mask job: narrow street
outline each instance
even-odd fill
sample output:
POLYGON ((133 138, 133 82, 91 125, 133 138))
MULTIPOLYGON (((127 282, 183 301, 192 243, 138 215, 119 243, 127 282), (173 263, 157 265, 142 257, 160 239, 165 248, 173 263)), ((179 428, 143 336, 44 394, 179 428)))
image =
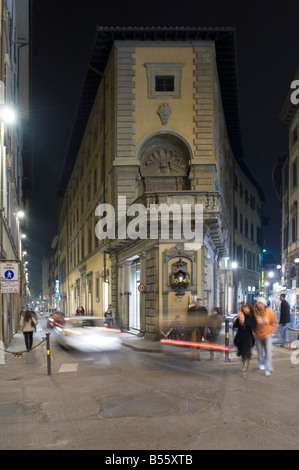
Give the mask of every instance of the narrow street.
MULTIPOLYGON (((299 426, 294 412, 299 405, 298 388, 298 366, 290 362, 291 351, 275 349, 273 354, 275 371, 267 378, 258 368, 256 355, 252 361, 251 369, 245 379, 241 376, 239 358, 233 358, 226 364, 221 353, 215 352, 215 361, 209 361, 209 352, 203 350, 201 362, 191 360, 191 353, 186 349, 166 347, 159 353, 140 352, 123 346, 118 352, 89 354, 62 350, 56 343, 53 336, 51 351, 51 376, 47 375, 45 343, 18 359, 6 353, 7 361, 1 367, 0 417, 1 429, 5 429, 1 439, 1 449, 83 449, 120 450, 185 450, 208 449, 299 449, 299 426)), ((46 332, 45 320, 41 320, 34 340, 35 345, 46 332)), ((21 350, 23 343, 22 335, 18 332, 13 342, 21 350)))

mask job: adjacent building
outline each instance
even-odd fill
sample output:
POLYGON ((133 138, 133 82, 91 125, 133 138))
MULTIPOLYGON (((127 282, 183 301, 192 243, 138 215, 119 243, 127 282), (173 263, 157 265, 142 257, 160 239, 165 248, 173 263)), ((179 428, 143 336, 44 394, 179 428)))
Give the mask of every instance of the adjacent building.
POLYGON ((1 17, 0 26, 0 131, 0 236, 0 256, 1 262, 12 261, 18 261, 22 289, 17 292, 9 292, 2 284, 0 303, 1 314, 0 329, 0 343, 8 344, 14 332, 18 330, 19 318, 19 313, 28 292, 28 278, 23 269, 22 247, 21 238, 24 227, 21 217, 25 209, 24 196, 24 149, 27 138, 24 129, 29 117, 29 2, 25 0, 0 0, 1 17))
POLYGON ((142 333, 155 340, 178 314, 184 320, 189 306, 199 295, 210 312, 214 306, 220 306, 224 312, 236 311, 238 302, 251 299, 252 293, 258 291, 260 262, 263 194, 245 164, 240 135, 235 56, 235 30, 230 28, 110 28, 99 27, 86 76, 59 189, 61 200, 58 221, 58 265, 60 309, 72 316, 81 304, 89 314, 102 315, 112 302, 116 321, 122 328, 142 333))
MULTIPOLYGON (((298 172, 299 168, 299 107, 298 103, 299 99, 295 100, 290 99, 295 92, 291 87, 281 112, 281 119, 289 126, 289 150, 288 155, 283 156, 277 160, 273 173, 274 186, 281 202, 282 217, 281 238, 281 286, 288 290, 299 288, 299 245, 298 222, 299 186, 298 172)), ((294 78, 299 84, 299 67, 294 78)))
POLYGON ((262 286, 260 272, 261 272, 263 239, 262 235, 263 217, 262 206, 265 200, 263 192, 242 160, 234 164, 234 213, 233 217, 234 223, 234 227, 232 245, 232 257, 237 263, 237 267, 234 272, 237 280, 235 287, 236 299, 236 303, 228 309, 233 312, 236 305, 243 301, 248 301, 253 303, 262 286))

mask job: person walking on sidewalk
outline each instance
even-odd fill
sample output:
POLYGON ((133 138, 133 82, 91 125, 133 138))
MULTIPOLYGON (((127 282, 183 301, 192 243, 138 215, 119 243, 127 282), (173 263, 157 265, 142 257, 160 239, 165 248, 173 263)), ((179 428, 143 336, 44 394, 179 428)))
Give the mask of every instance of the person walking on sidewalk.
MULTIPOLYGON (((189 308, 187 314, 187 327, 189 330, 191 338, 191 342, 201 342, 204 334, 204 331, 207 325, 208 313, 207 309, 203 306, 203 302, 201 298, 197 298, 194 306, 189 308)), ((200 361, 200 348, 192 347, 192 360, 196 359, 196 360, 200 361)))
POLYGON ((249 366, 249 362, 251 358, 252 353, 252 349, 255 343, 253 332, 256 326, 256 321, 252 305, 249 303, 245 303, 241 308, 235 320, 233 325, 233 329, 237 329, 237 333, 234 339, 234 343, 238 350, 237 355, 241 356, 243 365, 242 369, 243 375, 245 378, 249 366))
POLYGON ((218 307, 215 307, 212 312, 212 314, 208 317, 207 332, 207 339, 210 344, 211 342, 210 356, 210 360, 214 360, 214 350, 212 347, 213 344, 215 344, 218 338, 222 325, 222 316, 218 307))
POLYGON ((256 326, 254 330, 254 334, 258 353, 259 369, 264 370, 266 376, 270 376, 272 370, 272 336, 276 331, 278 326, 278 322, 275 314, 271 308, 267 306, 267 302, 265 298, 259 297, 256 302, 256 305, 254 309, 254 313, 256 321, 256 326))
POLYGON ((285 300, 285 294, 280 294, 279 298, 281 302, 280 310, 279 331, 279 337, 281 344, 281 346, 284 346, 289 341, 288 336, 288 324, 289 324, 291 320, 290 311, 290 307, 289 303, 285 300))
POLYGON ((27 309, 26 309, 20 321, 20 327, 22 328, 24 336, 25 343, 27 351, 31 350, 33 341, 33 334, 35 327, 37 323, 36 319, 33 316, 31 311, 27 309))

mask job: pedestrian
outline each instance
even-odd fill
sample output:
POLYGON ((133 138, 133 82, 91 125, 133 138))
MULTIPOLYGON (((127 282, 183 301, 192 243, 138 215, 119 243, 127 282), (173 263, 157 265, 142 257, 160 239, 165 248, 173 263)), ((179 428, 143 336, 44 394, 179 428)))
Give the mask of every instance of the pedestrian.
MULTIPOLYGON (((194 306, 193 306, 188 309, 187 316, 186 325, 189 331, 190 338, 191 342, 201 342, 204 334, 204 331, 207 325, 208 314, 207 309, 203 306, 203 302, 201 298, 197 298, 194 306)), ((197 348, 192 347, 192 360, 196 359, 196 360, 200 361, 200 347, 195 347, 197 348)))
POLYGON ((176 340, 180 340, 184 339, 184 333, 183 322, 180 316, 181 315, 176 315, 176 316, 173 322, 171 323, 168 337, 171 339, 176 340))
POLYGON ((76 312, 76 316, 79 316, 80 314, 80 309, 81 308, 77 307, 76 312))
POLYGON ((23 315, 25 310, 25 306, 24 308, 23 306, 20 312, 20 319, 23 315))
POLYGON ((113 312, 112 305, 111 303, 108 307, 107 311, 104 314, 104 316, 106 320, 106 324, 108 328, 111 328, 113 325, 113 312))
POLYGON ((233 329, 237 329, 237 333, 234 339, 234 343, 237 348, 237 355, 242 357, 242 368, 243 376, 246 376, 252 354, 252 349, 255 343, 253 331, 256 326, 256 321, 252 305, 248 301, 246 304, 242 305, 235 320, 233 324, 233 329))
POLYGON ((85 313, 85 310, 83 306, 81 306, 80 313, 83 317, 85 313))
MULTIPOLYGON (((207 331, 208 329, 207 338, 210 344, 215 344, 218 338, 222 325, 222 316, 218 307, 215 307, 212 312, 212 313, 208 318, 207 329, 207 331)), ((214 350, 212 347, 210 350, 210 360, 214 360, 214 350)))
POLYGON ((281 342, 281 346, 284 346, 289 341, 288 336, 288 324, 289 324, 291 320, 290 311, 290 307, 289 303, 285 300, 285 294, 280 294, 279 298, 281 302, 280 309, 279 331, 279 342, 281 342))
POLYGON ((31 350, 33 341, 33 333, 37 322, 32 313, 30 310, 26 309, 20 321, 20 327, 22 328, 24 336, 25 343, 27 351, 31 350))
POLYGON ((256 326, 254 330, 254 336, 256 341, 256 345, 258 353, 259 369, 265 371, 265 376, 270 376, 272 370, 272 336, 276 331, 278 326, 278 322, 275 314, 271 308, 267 306, 267 302, 265 298, 259 297, 256 302, 256 305, 254 309, 254 313, 256 321, 256 326))

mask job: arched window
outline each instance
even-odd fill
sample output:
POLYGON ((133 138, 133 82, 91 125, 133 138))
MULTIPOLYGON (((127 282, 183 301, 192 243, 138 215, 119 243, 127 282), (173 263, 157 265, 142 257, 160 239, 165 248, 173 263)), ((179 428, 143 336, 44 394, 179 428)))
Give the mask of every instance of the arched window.
POLYGON ((290 276, 291 279, 295 279, 296 277, 296 269, 294 265, 291 269, 290 276))

